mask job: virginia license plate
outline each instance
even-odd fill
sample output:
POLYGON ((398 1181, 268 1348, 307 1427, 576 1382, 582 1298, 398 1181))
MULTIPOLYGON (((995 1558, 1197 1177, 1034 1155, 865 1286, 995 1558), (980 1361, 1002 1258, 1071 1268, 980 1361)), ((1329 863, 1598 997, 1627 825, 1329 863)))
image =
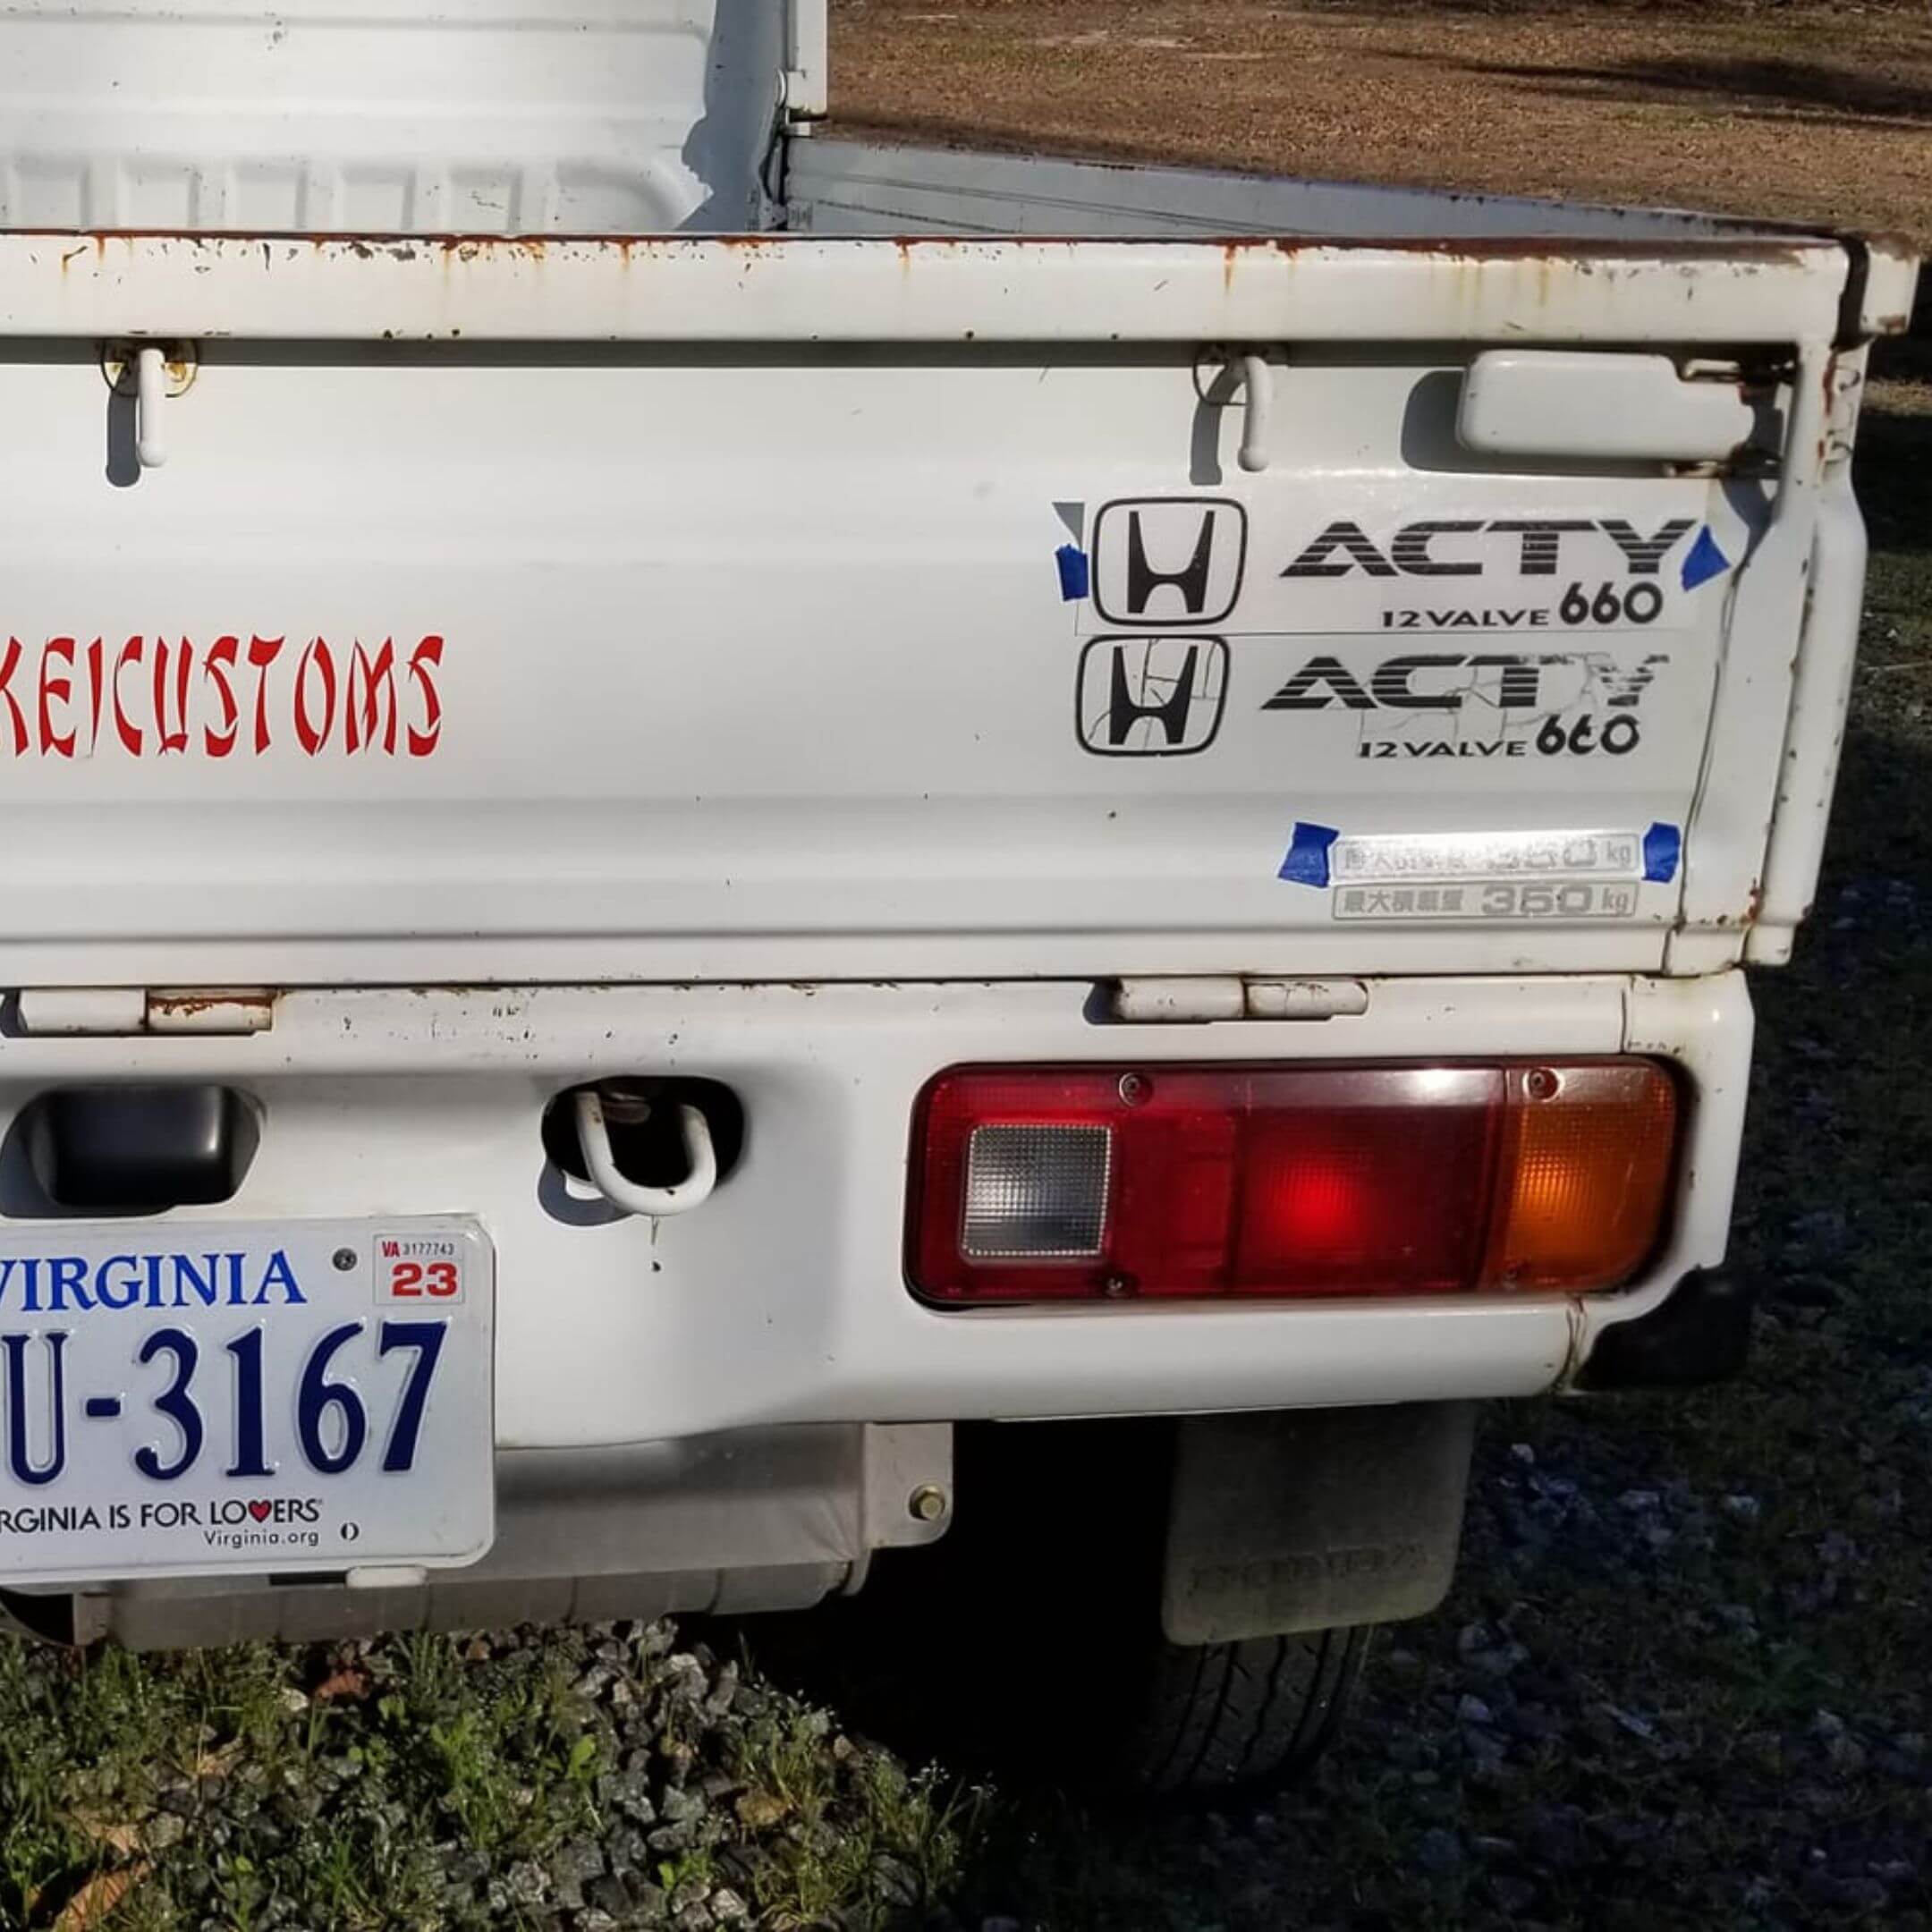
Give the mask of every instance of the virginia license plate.
POLYGON ((0 1234, 0 1582, 70 1582, 141 1577, 461 1566, 482 1556, 494 1537, 493 1249, 473 1221, 437 1218, 356 1223, 84 1224, 0 1234))

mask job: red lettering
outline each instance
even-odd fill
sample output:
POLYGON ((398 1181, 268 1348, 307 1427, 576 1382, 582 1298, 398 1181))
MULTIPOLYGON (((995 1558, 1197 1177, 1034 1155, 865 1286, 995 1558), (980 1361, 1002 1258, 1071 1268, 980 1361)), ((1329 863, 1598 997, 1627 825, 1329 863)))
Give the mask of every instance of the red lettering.
POLYGON ((213 759, 225 758, 233 752, 238 736, 239 710, 228 673, 236 666, 240 649, 239 638, 231 634, 217 639, 211 646, 203 662, 204 679, 214 686, 222 709, 221 727, 204 726, 204 741, 207 755, 213 759))
POLYGON ((59 635, 30 646, 17 637, 0 637, 0 757, 75 759, 97 755, 115 741, 131 758, 201 751, 213 761, 237 756, 252 722, 251 750, 258 758, 273 750, 277 716, 310 759, 325 755, 340 725, 346 753, 428 758, 439 750, 445 716, 440 682, 447 640, 440 634, 424 634, 403 659, 392 635, 371 648, 359 639, 341 648, 315 634, 301 648, 289 693, 271 690, 273 668, 288 652, 288 638, 223 634, 203 648, 190 638, 136 633, 112 646, 104 636, 59 635))
POLYGON ((189 741, 186 713, 188 682, 193 659, 192 642, 183 637, 174 656, 174 721, 170 727, 168 693, 169 645, 165 639, 157 640, 154 675, 154 705, 160 753, 186 752, 189 741))
POLYGON ((13 750, 16 756, 26 750, 29 742, 25 717, 11 689, 11 681, 20 661, 22 648, 18 639, 10 637, 4 659, 0 659, 0 699, 4 699, 12 725, 13 750))
POLYGON ((409 660, 408 674, 423 695, 424 725, 421 731, 411 725, 407 733, 408 752, 413 758, 428 758, 436 751, 440 739, 443 708, 434 673, 441 665, 445 640, 439 634, 424 637, 409 660))
POLYGON ((378 715, 381 721, 381 738, 384 752, 393 756, 396 746, 397 712, 393 640, 386 640, 372 662, 359 640, 354 645, 348 674, 346 708, 347 750, 352 753, 377 741, 378 715))
POLYGON ((248 662, 258 673, 255 692, 254 718, 254 751, 259 756, 268 749, 271 736, 267 717, 266 696, 267 672, 282 652, 284 641, 284 638, 265 639, 256 635, 251 640, 248 651, 248 662))
POLYGON ((98 636, 89 644, 86 654, 89 697, 89 753, 98 750, 102 708, 105 692, 104 677, 104 640, 98 636))
POLYGON ((141 730, 129 720, 123 707, 121 692, 122 671, 130 663, 141 664, 145 654, 144 638, 138 635, 127 640, 116 656, 112 679, 112 708, 118 738, 130 754, 137 758, 141 757, 143 741, 141 730))
POLYGON ((336 676, 333 657, 325 640, 317 637, 304 651, 298 672, 295 694, 296 734, 305 754, 315 757, 326 741, 334 726, 337 691, 336 676), (310 667, 319 670, 325 702, 323 719, 318 730, 310 720, 309 701, 310 667))
POLYGON ((38 749, 43 757, 51 752, 71 759, 74 753, 75 735, 72 729, 62 734, 53 729, 53 705, 57 701, 64 707, 71 702, 72 685, 71 675, 55 676, 51 667, 57 662, 65 664, 70 673, 74 660, 75 640, 69 636, 48 640, 41 656, 38 681, 38 749))

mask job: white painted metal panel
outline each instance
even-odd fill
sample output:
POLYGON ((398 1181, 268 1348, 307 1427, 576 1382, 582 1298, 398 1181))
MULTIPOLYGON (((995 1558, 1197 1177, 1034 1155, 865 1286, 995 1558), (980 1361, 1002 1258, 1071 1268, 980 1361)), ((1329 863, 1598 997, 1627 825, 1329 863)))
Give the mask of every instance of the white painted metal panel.
POLYGON ((0 531, 9 657, 0 662, 0 791, 20 834, 0 859, 0 968, 30 985, 556 978, 1708 970, 1735 957, 1758 906, 1809 567, 1856 580, 1846 521, 1817 522, 1833 342, 1868 263, 1839 242, 1648 220, 1620 239, 1423 241, 894 241, 0 234, 0 393, 21 510, 0 531), (1682 475, 1588 438, 1537 458, 1468 451, 1454 432, 1468 367, 1497 345, 1753 360, 1790 446, 1779 478, 1682 475), (138 405, 108 390, 95 344, 134 338, 198 344, 138 405), (1184 581, 1197 538, 1213 551, 1198 598, 1184 581))
POLYGON ((270 1032, 232 1038, 0 1040, 0 1118, 47 1084, 67 1080, 213 1080, 242 1085, 264 1108, 261 1150, 235 1203, 170 1217, 184 1237, 229 1220, 476 1213, 496 1247, 497 1425, 501 1447, 572 1446, 672 1438, 765 1423, 1134 1413, 1527 1395, 1552 1387, 1602 1324, 1648 1313, 1690 1267, 1716 1265, 1724 1251, 1750 1042, 1750 1002, 1738 974, 1675 989, 1606 977, 1374 982, 1366 1013, 1319 1021, 1096 1027, 1082 985, 561 988, 470 993, 402 990, 284 995, 270 1032), (948 1315, 915 1303, 902 1282, 902 1208, 908 1128, 917 1092, 945 1066, 979 1062, 1263 1062, 1626 1052, 1675 1058, 1696 1083, 1689 1152, 1668 1248, 1637 1289, 1586 1305, 1546 1296, 1263 1307, 1026 1309, 948 1315), (539 1144, 543 1106, 578 1081, 639 1071, 724 1080, 741 1096, 750 1125, 745 1162, 701 1211, 652 1227, 568 1200, 539 1144))
POLYGON ((539 343, 680 342, 1335 343, 1359 342, 1783 344, 1836 338, 1851 264, 1843 246, 1823 239, 1602 242, 1563 239, 1536 249, 1486 247, 1479 239, 1421 245, 1359 242, 853 240, 767 236, 732 240, 443 237, 380 238, 0 233, 0 335, 364 341, 410 339, 539 343))
POLYGON ((1767 593, 1748 639, 1759 759, 1741 745, 1736 783, 1704 784, 1712 691, 1738 640, 1729 581, 1812 541, 1809 521, 1769 546, 1769 495, 1654 472, 1515 474, 1457 453, 1457 366, 1360 347, 1276 370, 1277 462, 1253 477, 1233 466, 1239 415, 1201 403, 1191 356, 1171 352, 496 356, 478 352, 274 350, 211 343, 191 390, 169 404, 169 467, 131 468, 102 376, 84 351, 0 363, 0 408, 23 466, 0 543, 6 652, 0 659, 0 967, 19 983, 243 985, 420 979, 1090 974, 1657 968, 1679 910, 1685 838, 1708 878, 1713 916, 1741 926, 1764 852, 1801 599, 1767 593), (1169 591, 1135 602, 1133 531, 1167 568, 1214 524, 1217 607, 1191 617, 1169 591), (1297 857, 1310 826, 1337 835, 1333 877, 1312 877, 1297 857), (1174 675, 1192 653, 1202 681, 1167 736, 1174 675), (1700 848, 1692 816, 1713 792, 1725 813, 1700 848), (1063 550, 1085 558, 1091 594, 1069 596, 1063 550), (1723 563, 1687 589, 1691 553, 1707 541, 1723 563))
POLYGON ((787 55, 784 8, 770 0, 520 0, 486 9, 408 0, 19 0, 0 11, 0 227, 363 232, 576 233, 750 229, 763 225, 761 171, 773 139, 787 55))

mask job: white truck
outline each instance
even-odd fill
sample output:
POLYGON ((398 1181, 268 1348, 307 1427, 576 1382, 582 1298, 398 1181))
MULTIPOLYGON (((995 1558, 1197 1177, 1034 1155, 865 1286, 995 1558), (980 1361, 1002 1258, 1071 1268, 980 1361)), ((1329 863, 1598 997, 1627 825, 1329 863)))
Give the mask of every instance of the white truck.
MULTIPOLYGON (((825 0, 521 0, 504 9, 408 0, 19 0, 0 14, 0 1602, 19 1628, 137 1645, 809 1604, 860 1584, 877 1551, 954 1538, 1027 1627, 1107 1625, 1120 1764, 1174 1787, 1286 1769, 1326 1736, 1374 1623, 1425 1613, 1447 1586, 1479 1401, 1700 1378, 1739 1359, 1750 1299, 1723 1271, 1752 1033, 1744 966, 1784 961, 1814 891, 1857 633, 1865 552, 1849 463, 1868 343, 1904 324, 1915 269, 1903 246, 1762 223, 849 144, 825 138, 825 0)), ((930 1642, 987 1637, 970 1587, 934 1607, 930 1642)))

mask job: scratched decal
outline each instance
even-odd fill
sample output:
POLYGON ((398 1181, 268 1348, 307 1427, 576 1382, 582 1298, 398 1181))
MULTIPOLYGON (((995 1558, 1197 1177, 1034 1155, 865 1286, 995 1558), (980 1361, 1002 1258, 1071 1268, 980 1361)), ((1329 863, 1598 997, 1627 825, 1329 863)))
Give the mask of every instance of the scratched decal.
MULTIPOLYGON (((1332 890, 1333 918, 1343 922, 1633 920, 1642 916, 1641 886, 1673 884, 1679 870, 1682 841, 1680 827, 1659 824, 1644 832, 1564 832, 1343 837, 1329 834, 1320 874, 1282 872, 1283 878, 1332 890)), ((1297 826, 1298 847, 1310 828, 1297 826)))
POLYGON ((1263 711, 1278 714, 1326 714, 1354 719, 1353 756, 1367 761, 1453 759, 1504 764, 1555 758, 1623 760, 1640 750, 1658 708, 1682 712, 1683 691, 1666 691, 1674 703, 1660 708, 1653 695, 1661 681, 1693 677, 1695 666, 1672 654, 1640 648, 1618 652, 1597 647, 1564 651, 1406 649, 1365 656, 1352 648, 1345 657, 1326 650, 1311 656, 1263 702, 1263 711))
POLYGON ((1368 835, 1336 839, 1330 852, 1330 875, 1337 884, 1394 880, 1475 880, 1517 876, 1538 877, 1600 877, 1635 880, 1646 877, 1646 837, 1639 832, 1534 831, 1477 834, 1368 835))
POLYGON ((443 738, 444 704, 439 684, 446 640, 439 635, 377 643, 233 633, 201 641, 184 636, 54 636, 34 644, 10 636, 0 654, 0 756, 51 760, 199 758, 217 761, 286 755, 315 759, 333 755, 418 761, 434 757, 443 738))

